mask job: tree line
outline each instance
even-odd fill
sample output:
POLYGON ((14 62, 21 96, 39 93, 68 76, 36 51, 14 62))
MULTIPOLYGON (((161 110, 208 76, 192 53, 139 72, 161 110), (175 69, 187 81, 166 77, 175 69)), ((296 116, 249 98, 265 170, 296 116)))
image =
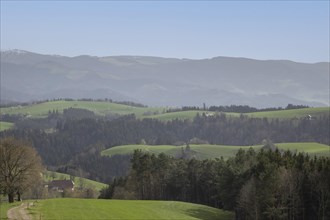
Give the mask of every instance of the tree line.
POLYGON ((186 111, 193 110, 213 111, 216 112, 226 112, 245 113, 260 112, 269 111, 288 110, 292 109, 296 109, 309 108, 309 106, 305 105, 299 105, 289 104, 285 107, 278 107, 260 108, 260 109, 246 105, 240 105, 220 106, 214 106, 206 107, 204 102, 202 109, 201 107, 193 106, 184 106, 180 108, 171 108, 166 110, 167 113, 172 112, 186 111))
POLYGON ((263 149, 257 153, 251 148, 247 151, 239 150, 236 156, 225 161, 223 158, 201 161, 194 159, 173 158, 164 154, 155 155, 136 150, 131 160, 131 172, 125 177, 116 179, 106 188, 101 191, 100 198, 109 199, 175 200, 202 204, 235 212, 237 219, 330 219, 330 157, 313 157, 300 153, 296 154, 289 151, 269 150, 263 149))

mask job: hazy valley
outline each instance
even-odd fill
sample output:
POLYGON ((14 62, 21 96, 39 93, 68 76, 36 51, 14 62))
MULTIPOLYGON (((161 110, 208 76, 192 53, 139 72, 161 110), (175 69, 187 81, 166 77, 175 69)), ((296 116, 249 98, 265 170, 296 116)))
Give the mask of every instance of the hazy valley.
POLYGON ((55 55, 43 55, 25 51, 13 50, 1 52, 1 103, 15 102, 23 102, 59 98, 86 98, 101 99, 108 98, 119 101, 132 101, 154 106, 202 106, 203 102, 209 105, 246 105, 258 107, 269 107, 280 106, 285 107, 288 103, 315 106, 329 106, 329 62, 310 64, 281 60, 257 60, 242 58, 219 57, 198 60, 135 56, 113 56, 105 57, 85 56, 70 57, 55 55))

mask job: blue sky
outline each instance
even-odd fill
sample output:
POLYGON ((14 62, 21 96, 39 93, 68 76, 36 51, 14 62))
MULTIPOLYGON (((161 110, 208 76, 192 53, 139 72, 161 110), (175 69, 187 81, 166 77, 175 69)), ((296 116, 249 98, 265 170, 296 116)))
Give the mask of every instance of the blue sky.
POLYGON ((329 61, 329 1, 191 1, 69 1, 1 1, 1 49, 21 49, 40 53, 73 56, 84 54, 101 56, 114 55, 140 55, 198 59, 220 56, 245 57, 259 59, 286 59, 303 62, 329 61))

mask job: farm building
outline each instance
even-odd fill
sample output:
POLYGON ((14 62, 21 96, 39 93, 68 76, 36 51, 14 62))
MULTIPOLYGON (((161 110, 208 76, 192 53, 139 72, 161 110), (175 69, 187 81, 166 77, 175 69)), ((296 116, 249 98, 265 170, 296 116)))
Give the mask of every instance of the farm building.
POLYGON ((53 180, 53 182, 52 180, 48 186, 48 189, 51 190, 57 191, 59 192, 63 192, 65 190, 74 191, 74 182, 71 180, 53 180))

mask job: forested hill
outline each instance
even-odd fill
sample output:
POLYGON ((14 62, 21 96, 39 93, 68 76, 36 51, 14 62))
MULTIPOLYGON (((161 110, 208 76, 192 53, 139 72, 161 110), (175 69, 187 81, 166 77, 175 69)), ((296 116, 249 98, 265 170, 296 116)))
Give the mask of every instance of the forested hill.
POLYGON ((209 115, 198 115, 192 120, 174 120, 163 122, 156 119, 139 119, 132 115, 128 115, 115 118, 96 117, 90 112, 85 113, 89 116, 84 118, 71 117, 70 110, 65 115, 52 113, 47 118, 27 119, 21 120, 16 123, 16 128, 2 132, 0 136, 12 136, 32 142, 47 166, 56 167, 62 167, 62 172, 67 172, 68 167, 72 169, 84 169, 88 178, 106 181, 117 175, 122 175, 125 169, 129 168, 129 162, 124 160, 125 155, 109 158, 101 156, 100 152, 105 149, 120 145, 137 144, 161 145, 166 144, 173 145, 187 143, 194 139, 204 143, 226 145, 243 145, 247 146, 261 144, 263 140, 270 140, 275 143, 288 142, 315 142, 329 144, 329 116, 322 116, 311 119, 305 118, 295 118, 283 120, 262 118, 251 118, 247 116, 232 117, 225 114, 209 115))
POLYGON ((203 204, 235 212, 235 219, 243 220, 262 219, 328 219, 330 215, 330 196, 329 192, 330 176, 330 157, 312 158, 301 153, 283 152, 276 150, 262 150, 257 153, 253 149, 245 150, 239 150, 237 154, 226 161, 222 159, 200 161, 193 158, 187 160, 170 157, 164 154, 154 155, 136 150, 132 158, 132 170, 125 178, 120 178, 113 181, 108 188, 102 191, 101 197, 114 199, 123 198, 154 200, 177 200, 203 204))

